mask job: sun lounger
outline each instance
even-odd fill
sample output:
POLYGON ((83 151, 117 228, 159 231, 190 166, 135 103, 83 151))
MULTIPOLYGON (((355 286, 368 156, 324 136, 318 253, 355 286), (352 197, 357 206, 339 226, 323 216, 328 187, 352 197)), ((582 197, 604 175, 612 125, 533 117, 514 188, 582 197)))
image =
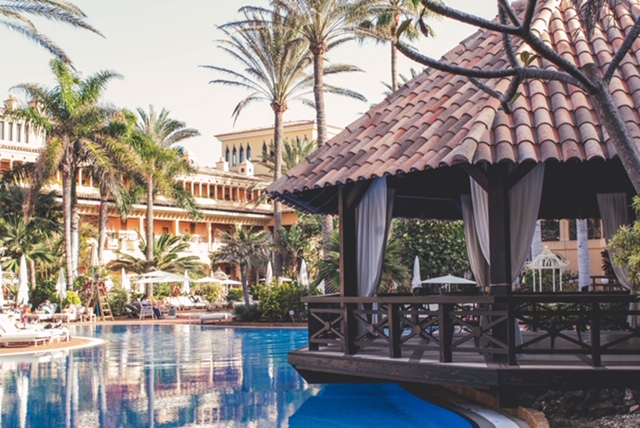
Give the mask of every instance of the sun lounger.
POLYGON ((181 310, 184 309, 181 304, 177 297, 171 296, 169 296, 165 298, 166 303, 177 310, 181 310))
POLYGON ((29 328, 21 329, 15 326, 14 322, 4 314, 0 314, 0 344, 4 345, 12 343, 32 343, 36 346, 47 341, 51 343, 55 340, 60 341, 61 338, 70 339, 68 329, 64 328, 50 328, 46 329, 39 326, 30 326, 29 328))
POLYGON ((195 304, 186 296, 179 296, 175 297, 177 298, 183 310, 188 309, 193 309, 195 308, 195 304))
POLYGON ((200 325, 204 324, 208 321, 217 322, 228 320, 231 318, 231 314, 224 312, 220 312, 216 313, 211 313, 201 314, 200 317, 200 325))
POLYGON ((193 304, 196 310, 197 309, 204 309, 208 307, 209 303, 207 300, 203 300, 200 296, 195 295, 193 296, 189 296, 189 298, 193 304))

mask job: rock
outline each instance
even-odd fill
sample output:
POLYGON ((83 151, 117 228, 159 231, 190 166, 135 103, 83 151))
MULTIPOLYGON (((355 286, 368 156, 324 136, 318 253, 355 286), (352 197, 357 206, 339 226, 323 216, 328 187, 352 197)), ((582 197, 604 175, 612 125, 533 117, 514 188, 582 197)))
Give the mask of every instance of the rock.
POLYGON ((640 411, 640 405, 636 404, 634 405, 632 405, 629 409, 629 413, 634 413, 638 412, 639 409, 640 411))
POLYGON ((633 391, 631 389, 627 388, 624 392, 623 400, 623 404, 628 407, 634 406, 636 404, 635 395, 633 391))
POLYGON ((600 418, 604 416, 609 415, 614 413, 614 406, 612 400, 605 400, 600 402, 592 404, 587 410, 590 417, 596 418, 600 418))

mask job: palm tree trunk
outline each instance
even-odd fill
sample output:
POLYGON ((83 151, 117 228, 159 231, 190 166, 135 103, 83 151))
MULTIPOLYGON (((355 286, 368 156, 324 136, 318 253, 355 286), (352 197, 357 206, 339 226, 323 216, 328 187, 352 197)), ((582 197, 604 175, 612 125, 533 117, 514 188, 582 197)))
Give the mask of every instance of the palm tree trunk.
POLYGON ((37 284, 36 283, 36 282, 35 262, 28 259, 29 269, 30 283, 32 290, 35 290, 37 284))
MULTIPOLYGON (((282 171, 282 147, 284 130, 283 129, 283 113, 287 106, 276 106, 274 109, 275 122, 274 131, 275 163, 274 168, 274 181, 281 177, 282 171)), ((274 226, 273 239, 274 243, 278 243, 280 240, 280 235, 282 227, 282 203, 276 200, 274 203, 274 226)), ((276 251, 274 259, 274 273, 279 285, 282 279, 283 256, 280 251, 276 251)))
MULTIPOLYGON (((326 115, 323 87, 324 85, 323 79, 324 69, 324 53, 326 49, 323 45, 315 45, 311 47, 313 55, 314 77, 314 98, 316 109, 317 141, 318 148, 322 146, 327 142, 326 115)), ((322 248, 323 258, 327 258, 329 253, 329 248, 333 231, 333 221, 331 215, 324 215, 322 219, 322 248)))
MULTIPOLYGON (((145 272, 149 272, 153 269, 154 247, 154 229, 153 206, 154 200, 153 181, 153 177, 149 175, 147 186, 147 192, 146 225, 146 261, 145 272)), ((152 284, 147 284, 146 289, 146 294, 148 298, 152 295, 152 284)))
POLYGON ((398 87, 397 76, 397 49, 394 43, 390 43, 391 49, 391 88, 392 92, 396 91, 398 87))
POLYGON ((99 212, 98 225, 99 229, 98 234, 98 256, 99 264, 102 264, 103 260, 103 254, 106 242, 107 225, 108 215, 108 192, 105 181, 100 184, 100 199, 99 212))
POLYGON ((589 258, 588 235, 587 219, 577 219, 576 221, 578 262, 579 286, 580 290, 584 287, 590 285, 590 269, 589 258))
POLYGON ((243 289, 245 308, 247 314, 249 313, 251 308, 250 306, 250 302, 248 285, 247 268, 246 264, 242 263, 240 266, 241 276, 241 280, 243 289))
POLYGON ((71 198, 71 186, 73 178, 69 172, 63 170, 62 197, 63 220, 64 230, 65 264, 66 265, 67 283, 69 288, 72 288, 74 281, 72 254, 72 232, 71 225, 72 221, 71 198))
POLYGON ((79 261, 80 239, 79 229, 80 225, 80 218, 78 210, 77 204, 72 196, 71 217, 72 254, 73 273, 74 279, 78 277, 79 273, 79 261))

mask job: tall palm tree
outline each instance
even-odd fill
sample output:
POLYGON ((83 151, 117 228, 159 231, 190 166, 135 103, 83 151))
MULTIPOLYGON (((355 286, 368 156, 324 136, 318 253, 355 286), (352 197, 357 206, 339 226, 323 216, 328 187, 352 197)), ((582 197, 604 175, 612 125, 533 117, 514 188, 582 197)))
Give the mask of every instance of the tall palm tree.
POLYGON ((240 267, 242 285, 244 294, 245 306, 247 313, 250 311, 250 304, 248 282, 248 274, 251 268, 264 263, 268 256, 271 244, 269 236, 267 232, 263 230, 255 231, 250 228, 246 228, 238 225, 232 232, 224 232, 221 236, 221 241, 224 245, 216 252, 212 254, 212 259, 223 261, 236 264, 240 267))
MULTIPOLYGON (((311 79, 306 70, 311 65, 311 60, 306 42, 298 37, 297 32, 287 16, 280 15, 277 10, 272 12, 263 9, 251 8, 242 8, 245 20, 230 23, 220 27, 227 38, 219 41, 219 47, 240 63, 244 70, 240 72, 227 68, 215 66, 204 66, 230 76, 230 79, 215 79, 209 83, 237 86, 248 89, 250 93, 238 103, 233 112, 236 119, 246 106, 257 101, 268 101, 274 114, 274 181, 282 175, 282 144, 284 132, 283 116, 290 102, 301 100, 311 92, 311 79)), ((274 201, 274 240, 277 240, 282 227, 282 207, 280 201, 274 201)), ((276 256, 274 266, 275 274, 279 279, 282 275, 282 257, 276 256)))
MULTIPOLYGON (((179 186, 176 177, 182 174, 189 174, 193 172, 193 168, 185 157, 182 147, 172 147, 177 143, 186 139, 200 135, 198 131, 192 128, 187 128, 185 123, 169 117, 170 111, 163 109, 158 113, 152 105, 147 113, 142 107, 137 109, 138 117, 137 128, 143 134, 136 139, 134 147, 143 165, 143 172, 141 178, 146 189, 146 242, 154 242, 154 200, 156 193, 160 193, 165 197, 177 203, 188 210, 192 216, 197 216, 197 210, 192 196, 179 186)), ((153 270, 154 250, 154 245, 146 245, 145 250, 148 271, 153 270)))
MULTIPOLYGON (((285 137, 283 144, 282 165, 282 173, 285 173, 303 160, 313 152, 317 147, 315 140, 310 140, 306 137, 301 139, 298 135, 294 140, 285 137)), ((273 142, 269 142, 269 150, 264 163, 267 168, 271 171, 273 171, 275 167, 275 146, 273 142)))
MULTIPOLYGON (((46 136, 46 143, 44 151, 35 162, 31 195, 37 194, 39 187, 55 177, 59 170, 62 176, 62 194, 65 250, 65 261, 67 276, 67 283, 71 286, 77 274, 78 244, 74 237, 78 237, 78 222, 76 190, 76 180, 78 169, 90 157, 105 165, 111 161, 103 144, 111 111, 98 103, 107 83, 120 75, 111 71, 101 71, 84 79, 72 72, 69 66, 59 60, 51 60, 51 68, 57 83, 53 88, 49 89, 36 84, 24 84, 16 86, 25 92, 30 102, 28 107, 10 108, 5 111, 5 115, 23 120, 35 129, 42 130, 46 136)), ((28 215, 31 203, 25 206, 28 215)))
POLYGON ((391 56, 391 93, 399 88, 398 79, 399 74, 397 68, 398 51, 394 43, 398 37, 398 31, 401 25, 406 26, 406 30, 399 35, 408 40, 415 40, 419 37, 421 32, 427 37, 431 37, 435 34, 432 29, 424 23, 423 16, 426 13, 432 14, 421 7, 421 0, 380 0, 375 7, 370 8, 371 12, 369 17, 360 23, 360 28, 367 37, 372 38, 381 43, 389 43, 391 56), (415 18, 416 24, 411 26, 415 18))
MULTIPOLYGON (((356 27, 355 23, 360 21, 367 16, 370 7, 374 4, 374 0, 270 0, 275 7, 284 9, 294 22, 300 37, 306 39, 313 58, 313 70, 314 82, 313 91, 316 111, 317 137, 318 148, 327 143, 326 111, 324 97, 325 85, 324 81, 325 69, 325 54, 335 47, 355 39, 356 35, 356 27)), ((323 254, 327 257, 333 228, 331 216, 323 216, 323 254)))
POLYGON ((65 23, 74 27, 86 29, 100 35, 102 34, 85 21, 86 16, 83 11, 71 3, 64 0, 1 0, 0 5, 0 25, 17 32, 25 36, 45 48, 60 60, 66 63, 70 63, 69 59, 62 49, 38 30, 34 24, 27 16, 34 16, 43 17, 49 20, 65 23))

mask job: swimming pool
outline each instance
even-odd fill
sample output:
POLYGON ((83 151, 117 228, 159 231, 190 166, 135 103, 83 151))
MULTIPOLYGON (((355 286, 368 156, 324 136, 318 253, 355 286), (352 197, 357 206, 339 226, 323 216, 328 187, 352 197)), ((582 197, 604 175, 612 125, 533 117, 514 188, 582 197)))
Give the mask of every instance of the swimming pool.
POLYGON ((387 426, 468 427, 472 425, 458 415, 414 397, 395 385, 308 385, 286 362, 287 351, 306 344, 307 332, 301 329, 224 328, 208 326, 173 325, 147 325, 73 326, 71 334, 103 338, 109 342, 104 346, 70 351, 53 351, 31 356, 0 357, 0 427, 304 427, 319 426, 328 427, 387 426))

